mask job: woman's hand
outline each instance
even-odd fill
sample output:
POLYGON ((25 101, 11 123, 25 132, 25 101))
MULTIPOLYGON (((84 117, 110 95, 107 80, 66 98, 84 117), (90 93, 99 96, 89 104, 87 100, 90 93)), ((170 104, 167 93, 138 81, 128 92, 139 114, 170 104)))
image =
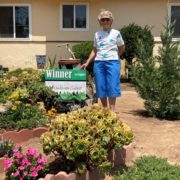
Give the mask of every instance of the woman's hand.
POLYGON ((94 59, 96 55, 97 50, 95 49, 97 48, 93 48, 93 50, 92 50, 90 55, 86 62, 87 63, 82 64, 80 68, 81 69, 86 69, 88 66, 94 59))
POLYGON ((88 64, 89 63, 85 63, 81 65, 80 69, 86 70, 85 69, 87 68, 88 64))

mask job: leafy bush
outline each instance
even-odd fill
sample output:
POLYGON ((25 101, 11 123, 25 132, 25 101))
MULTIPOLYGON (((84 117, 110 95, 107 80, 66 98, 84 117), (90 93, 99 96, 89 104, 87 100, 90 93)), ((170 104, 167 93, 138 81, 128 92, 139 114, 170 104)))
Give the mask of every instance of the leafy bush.
MULTIPOLYGON (((78 59, 80 59, 82 63, 85 63, 89 56, 93 48, 93 42, 91 41, 85 41, 87 42, 83 42, 79 44, 74 45, 72 48, 73 52, 75 53, 75 57, 78 59)), ((93 64, 91 64, 87 69, 87 70, 92 76, 93 72, 93 64)))
POLYGON ((4 157, 2 156, 7 155, 7 157, 11 157, 13 154, 13 149, 15 146, 15 144, 10 140, 1 140, 0 143, 0 157, 4 157))
POLYGON ((178 180, 180 176, 180 166, 172 165, 169 164, 166 159, 156 158, 158 157, 152 156, 145 156, 140 158, 135 161, 133 167, 129 168, 126 172, 125 170, 121 175, 115 177, 114 179, 117 180, 166 180, 178 180))
POLYGON ((3 76, 2 80, 1 78, 0 81, 0 102, 5 102, 8 96, 10 96, 15 90, 19 88, 22 89, 27 89, 28 86, 34 83, 41 82, 42 82, 42 73, 41 73, 36 70, 30 69, 32 68, 28 68, 26 69, 18 69, 14 71, 12 71, 3 76))
POLYGON ((145 107, 150 115, 155 116, 160 118, 173 119, 180 119, 180 59, 179 55, 180 53, 179 46, 179 42, 172 42, 172 35, 173 33, 169 24, 168 19, 165 27, 165 31, 161 33, 162 47, 159 48, 159 55, 154 58, 149 58, 146 53, 146 50, 142 44, 141 47, 141 55, 142 59, 138 59, 137 63, 133 67, 133 81, 137 90, 142 98, 145 100, 145 107), (157 62, 158 64, 159 67, 157 67, 157 62))
POLYGON ((85 107, 71 112, 67 114, 62 114, 54 119, 49 126, 49 131, 42 135, 41 139, 43 146, 44 152, 47 154, 53 153, 59 156, 61 164, 63 164, 62 170, 68 172, 75 171, 79 173, 83 173, 86 169, 90 170, 95 167, 99 167, 104 170, 109 168, 111 164, 107 158, 110 151, 117 148, 120 148, 132 142, 133 136, 131 129, 126 125, 121 122, 117 117, 115 113, 110 112, 110 110, 105 108, 101 108, 98 104, 95 104, 90 107, 85 107))
POLYGON ((148 26, 142 27, 133 23, 132 23, 127 26, 122 27, 120 30, 120 31, 125 42, 126 49, 121 58, 124 59, 126 59, 129 64, 133 64, 132 63, 133 58, 141 58, 141 48, 140 43, 143 42, 143 44, 146 54, 147 57, 151 57, 153 52, 154 43, 154 39, 152 34, 151 33, 151 28, 148 26))
POLYGON ((12 158, 7 158, 5 161, 5 173, 8 180, 22 180, 20 179, 36 180, 40 178, 45 176, 45 173, 47 169, 47 162, 46 158, 39 154, 37 150, 30 148, 28 149, 26 153, 24 153, 22 152, 22 148, 19 144, 18 147, 14 148, 12 158))
POLYGON ((29 98, 29 100, 30 98, 32 102, 38 102, 43 101, 45 104, 48 100, 49 102, 49 99, 55 97, 53 96, 57 96, 59 95, 55 92, 49 87, 45 86, 45 84, 40 82, 35 82, 37 83, 33 83, 28 86, 29 98))
POLYGON ((47 118, 46 114, 43 113, 45 112, 41 112, 40 108, 36 105, 22 103, 21 101, 15 101, 9 109, 4 114, 0 114, 0 128, 7 129, 21 129, 26 128, 30 129, 43 125, 47 122, 47 118))

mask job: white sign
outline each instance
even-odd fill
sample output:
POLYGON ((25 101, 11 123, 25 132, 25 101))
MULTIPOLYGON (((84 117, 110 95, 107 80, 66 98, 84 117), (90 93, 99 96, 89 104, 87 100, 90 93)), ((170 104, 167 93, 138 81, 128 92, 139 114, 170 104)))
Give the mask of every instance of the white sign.
POLYGON ((66 92, 73 93, 82 92, 86 94, 86 81, 82 82, 84 81, 77 82, 79 81, 45 81, 45 84, 49 87, 50 87, 56 92, 61 93, 59 92, 63 93, 66 92))

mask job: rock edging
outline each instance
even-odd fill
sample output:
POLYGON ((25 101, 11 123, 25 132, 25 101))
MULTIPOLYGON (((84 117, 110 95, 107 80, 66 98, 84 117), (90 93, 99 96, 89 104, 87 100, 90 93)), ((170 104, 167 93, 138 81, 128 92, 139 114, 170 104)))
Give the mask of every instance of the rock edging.
POLYGON ((44 133, 48 131, 48 128, 43 127, 39 127, 31 130, 27 129, 25 129, 18 131, 8 131, 4 133, 0 134, 0 140, 4 140, 4 139, 13 141, 15 143, 21 143, 27 141, 32 138, 39 137, 44 133))

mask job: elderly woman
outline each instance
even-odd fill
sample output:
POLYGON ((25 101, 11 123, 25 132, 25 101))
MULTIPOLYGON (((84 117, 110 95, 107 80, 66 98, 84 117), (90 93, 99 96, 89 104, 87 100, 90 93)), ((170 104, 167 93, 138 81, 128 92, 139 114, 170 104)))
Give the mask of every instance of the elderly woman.
POLYGON ((124 42, 121 35, 119 31, 116 30, 111 28, 111 27, 113 20, 113 16, 111 12, 106 10, 102 10, 98 16, 98 20, 100 24, 101 28, 98 32, 95 33, 94 40, 94 47, 89 57, 86 62, 86 63, 81 66, 81 69, 86 69, 86 68, 94 59, 94 73, 96 88, 96 97, 100 99, 103 107, 108 107, 108 103, 109 103, 109 107, 111 111, 115 111, 116 96, 117 97, 121 95, 120 86, 120 61, 119 56, 123 53, 125 49, 124 42))

